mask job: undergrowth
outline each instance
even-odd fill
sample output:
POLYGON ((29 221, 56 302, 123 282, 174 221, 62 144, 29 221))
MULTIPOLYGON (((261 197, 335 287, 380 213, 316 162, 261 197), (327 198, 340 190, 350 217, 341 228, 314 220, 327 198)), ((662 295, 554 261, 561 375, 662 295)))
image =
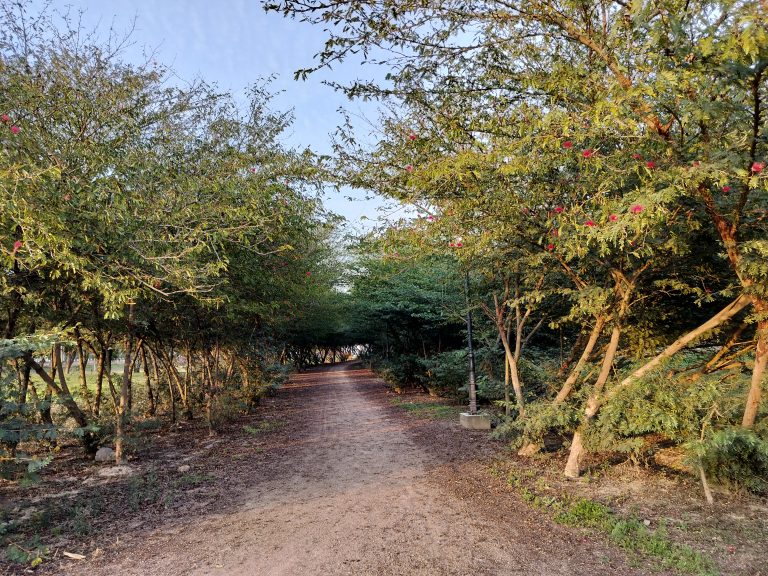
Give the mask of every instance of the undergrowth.
MULTIPOLYGON (((567 494, 555 495, 545 493, 550 488, 542 478, 532 482, 535 473, 529 470, 521 471, 512 470, 506 473, 506 483, 515 489, 524 501, 537 508, 548 511, 552 516, 553 520, 564 525, 591 530, 606 535, 610 541, 632 554, 655 559, 661 568, 671 568, 683 573, 695 574, 699 576, 717 576, 719 572, 711 560, 689 546, 672 541, 663 522, 654 531, 635 516, 626 516, 618 514, 602 503, 583 498, 574 499, 567 494)), ((498 476, 502 474, 500 470, 494 469, 494 474, 498 476)))
POLYGON ((392 405, 405 410, 416 417, 434 419, 452 419, 457 418, 460 410, 460 407, 446 405, 432 402, 416 402, 406 401, 399 398, 395 398, 391 400, 392 405))

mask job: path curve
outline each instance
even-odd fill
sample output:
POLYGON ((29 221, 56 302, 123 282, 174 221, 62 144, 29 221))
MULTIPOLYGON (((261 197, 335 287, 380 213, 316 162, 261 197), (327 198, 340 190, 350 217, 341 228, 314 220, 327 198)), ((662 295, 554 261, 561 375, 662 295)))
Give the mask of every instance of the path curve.
MULTIPOLYGON (((382 382, 355 365, 344 365, 296 376, 280 393, 288 402, 292 430, 280 454, 259 464, 254 473, 260 480, 237 509, 229 513, 191 518, 177 525, 161 527, 144 536, 141 547, 128 547, 124 555, 110 560, 103 573, 127 575, 378 575, 525 575, 636 574, 615 551, 593 541, 585 545, 584 539, 519 503, 504 512, 478 489, 468 498, 449 488, 458 481, 440 466, 451 465, 450 449, 436 453, 418 442, 419 420, 390 406, 382 382)), ((482 433, 453 430, 451 434, 461 434, 482 441, 482 433)), ((92 568, 81 573, 92 576, 101 572, 92 568)))

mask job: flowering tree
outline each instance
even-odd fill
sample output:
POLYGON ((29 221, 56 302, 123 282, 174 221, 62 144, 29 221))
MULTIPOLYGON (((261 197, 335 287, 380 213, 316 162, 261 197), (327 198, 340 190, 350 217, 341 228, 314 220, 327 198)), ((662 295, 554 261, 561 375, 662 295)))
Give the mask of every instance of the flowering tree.
MULTIPOLYGON (((515 5, 505 2, 378 3, 355 0, 333 3, 285 1, 266 6, 303 20, 343 23, 343 30, 329 29, 330 37, 314 68, 298 71, 301 76, 359 51, 391 67, 387 85, 361 81, 341 88, 352 96, 371 96, 398 101, 397 114, 383 125, 389 136, 374 155, 355 165, 356 176, 349 180, 452 217, 465 247, 486 234, 494 238, 484 244, 503 251, 504 236, 514 235, 539 248, 539 267, 557 267, 570 282, 571 318, 581 317, 590 324, 589 350, 609 330, 608 344, 581 419, 585 428, 602 406, 689 344, 748 308, 754 327, 755 361, 741 421, 744 428, 755 425, 768 355, 766 225, 765 69, 768 61, 765 4, 742 1, 568 3, 548 0, 515 5), (655 314, 643 308, 650 302, 664 302, 665 294, 689 305, 727 297, 733 302, 675 334, 657 332, 650 338, 639 334, 655 314), (625 339, 647 353, 660 344, 669 346, 617 382, 610 381, 616 355, 625 339), (711 242, 729 264, 729 271, 701 251, 700 241, 711 242)), ((582 452, 577 432, 567 473, 577 476, 582 452)), ((555 400, 565 400, 586 359, 565 382, 555 400)))

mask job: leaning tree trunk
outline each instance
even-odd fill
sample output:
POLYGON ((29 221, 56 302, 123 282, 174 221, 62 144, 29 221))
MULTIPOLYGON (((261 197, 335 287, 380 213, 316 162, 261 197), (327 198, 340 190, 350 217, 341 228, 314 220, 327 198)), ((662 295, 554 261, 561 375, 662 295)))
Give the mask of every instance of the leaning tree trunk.
POLYGON ((768 320, 758 321, 757 336, 757 343, 755 353, 755 364, 752 375, 750 388, 748 394, 742 421, 742 427, 749 428, 753 428, 759 410, 762 390, 762 383, 765 377, 766 367, 768 364, 768 320))
POLYGON ((558 393, 554 400, 554 404, 560 404, 569 396, 578 378, 588 361, 604 327, 606 320, 605 316, 601 315, 596 318, 595 325, 592 330, 586 345, 576 365, 571 372, 558 393))
POLYGON ((567 477, 578 478, 581 472, 581 463, 584 453, 583 437, 587 427, 599 410, 602 391, 608 379, 618 348, 621 332, 621 327, 619 319, 617 319, 612 331, 611 337, 602 365, 600 373, 588 400, 583 421, 574 434, 569 455, 564 472, 567 477))
MULTIPOLYGON (((38 363, 28 354, 26 358, 32 368, 45 383, 48 388, 48 392, 54 392, 62 404, 67 410, 69 414, 75 421, 79 427, 87 429, 90 423, 86 413, 81 410, 72 397, 68 390, 64 390, 57 384, 52 376, 38 363)), ((86 431, 82 436, 83 445, 87 453, 91 454, 95 453, 97 446, 97 439, 91 431, 86 431)))

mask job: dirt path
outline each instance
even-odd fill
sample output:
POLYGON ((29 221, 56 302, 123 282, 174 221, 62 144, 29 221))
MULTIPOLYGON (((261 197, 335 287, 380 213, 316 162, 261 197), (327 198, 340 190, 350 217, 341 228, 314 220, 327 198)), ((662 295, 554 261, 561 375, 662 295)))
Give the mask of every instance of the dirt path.
MULTIPOLYGON (((232 462, 235 467, 252 467, 253 484, 241 500, 236 494, 228 512, 214 515, 196 515, 139 535, 112 549, 96 565, 72 564, 67 567, 70 574, 173 575, 189 574, 266 575, 323 575, 354 574, 389 575, 626 574, 642 573, 628 566, 620 552, 546 520, 502 490, 472 462, 475 445, 487 445, 482 433, 460 430, 455 422, 424 422, 391 407, 382 384, 367 371, 345 365, 298 376, 283 390, 274 411, 289 424, 278 448, 256 461, 232 462)), ((487 449, 480 449, 481 457, 487 457, 487 449)))

